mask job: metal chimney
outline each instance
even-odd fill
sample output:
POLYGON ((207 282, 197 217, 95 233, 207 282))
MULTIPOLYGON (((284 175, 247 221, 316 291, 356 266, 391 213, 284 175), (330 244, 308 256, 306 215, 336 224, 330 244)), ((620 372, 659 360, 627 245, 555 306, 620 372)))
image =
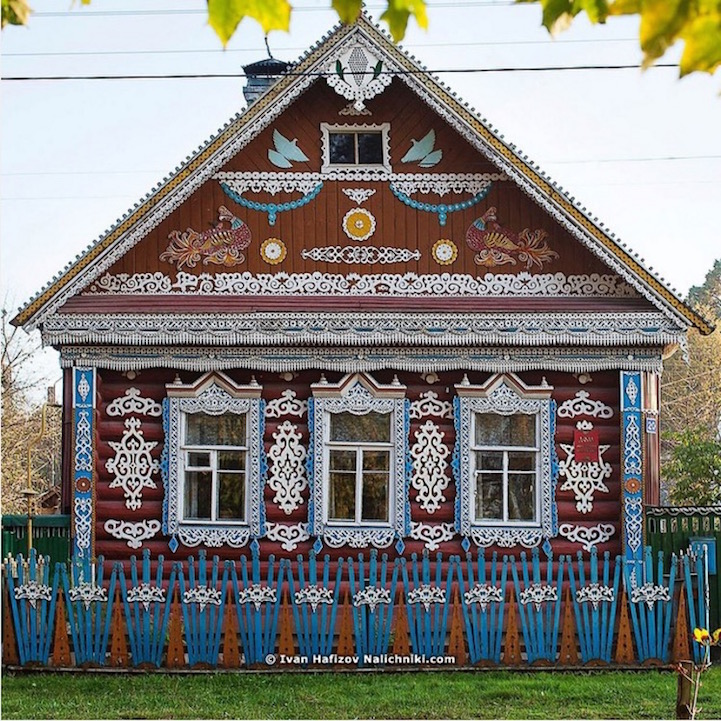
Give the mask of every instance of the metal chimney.
POLYGON ((242 66, 247 79, 247 83, 243 89, 244 96, 248 105, 249 106, 283 75, 287 70, 290 64, 286 62, 270 57, 269 58, 243 66, 242 66))

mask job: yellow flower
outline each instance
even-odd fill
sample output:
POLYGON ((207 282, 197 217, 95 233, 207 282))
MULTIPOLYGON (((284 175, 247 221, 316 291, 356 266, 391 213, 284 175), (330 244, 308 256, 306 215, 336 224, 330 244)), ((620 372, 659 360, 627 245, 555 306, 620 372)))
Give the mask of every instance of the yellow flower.
POLYGON ((712 643, 713 645, 717 645, 721 644, 721 628, 718 628, 713 632, 712 637, 712 643))
POLYGON ((698 628, 698 627, 694 629, 693 635, 696 642, 706 645, 710 645, 711 641, 711 637, 708 630, 704 628, 698 628))

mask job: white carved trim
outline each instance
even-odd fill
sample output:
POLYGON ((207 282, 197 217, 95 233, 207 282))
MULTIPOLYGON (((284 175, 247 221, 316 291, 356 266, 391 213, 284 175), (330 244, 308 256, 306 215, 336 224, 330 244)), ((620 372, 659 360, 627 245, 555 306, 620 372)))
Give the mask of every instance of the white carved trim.
POLYGON ((320 604, 333 605, 333 590, 329 588, 318 585, 309 585, 295 592, 294 597, 294 603, 297 605, 308 603, 314 613, 320 604))
POLYGON ((107 405, 106 412, 108 416, 120 416, 132 414, 138 414, 159 417, 162 415, 162 405, 149 398, 143 398, 139 389, 132 387, 125 391, 124 396, 115 399, 107 405))
POLYGON ((108 603, 107 590, 101 586, 98 586, 93 583, 82 582, 71 588, 67 591, 71 602, 82 602, 86 610, 89 610, 92 603, 108 603))
POLYGON ((410 452, 412 473, 410 478, 411 486, 418 492, 415 499, 423 510, 430 514, 434 513, 443 505, 446 500, 444 493, 450 482, 450 478, 446 473, 448 466, 446 459, 450 454, 450 450, 443 442, 445 435, 436 424, 428 419, 414 434, 416 441, 411 447, 410 452))
POLYGON ((301 258, 322 262, 338 264, 391 264, 419 260, 421 256, 421 250, 411 250, 406 248, 365 246, 325 246, 301 251, 301 258))
POLYGON ((497 274, 487 273, 483 276, 458 273, 417 274, 410 272, 402 274, 334 274, 317 271, 309 273, 289 273, 285 272, 253 274, 249 272, 191 274, 184 271, 178 272, 175 279, 157 270, 151 273, 121 274, 114 275, 107 273, 91 284, 84 294, 196 294, 209 295, 220 294, 243 295, 349 295, 440 296, 543 297, 638 297, 636 291, 618 276, 611 274, 573 274, 567 276, 562 272, 531 274, 525 271, 517 274, 497 274))
POLYGON ((522 591, 521 590, 519 598, 521 604, 524 605, 531 603, 535 606, 536 611, 539 611, 541 606, 545 602, 553 602, 558 601, 557 587, 538 583, 534 583, 522 591))
POLYGON ((586 390, 581 390, 576 393, 574 398, 564 401, 558 408, 557 415, 562 418, 574 418, 581 415, 585 415, 605 419, 613 417, 613 409, 601 401, 591 399, 589 394, 586 390))
POLYGON ((105 465, 107 472, 115 476, 108 488, 122 488, 124 493, 126 507, 131 510, 139 510, 142 505, 142 493, 145 488, 153 489, 157 488, 156 482, 152 480, 152 476, 160 470, 160 462, 152 457, 152 452, 159 443, 145 440, 140 419, 132 417, 125 420, 125 430, 120 442, 108 441, 116 456, 107 460, 105 465))
POLYGON ((367 605, 372 614, 380 604, 390 605, 392 601, 389 589, 371 586, 367 586, 355 593, 352 600, 353 606, 357 608, 363 605, 367 605))
POLYGON ((584 550, 591 552, 596 545, 607 542, 615 533, 615 528, 613 524, 607 523, 603 523, 592 526, 582 526, 565 523, 560 525, 559 530, 559 534, 567 538, 572 542, 581 544, 584 550))
POLYGON ((126 540, 127 544, 130 548, 137 549, 141 547, 144 540, 148 540, 154 537, 159 531, 161 527, 161 523, 156 520, 144 519, 138 522, 132 522, 121 520, 110 519, 105 522, 104 527, 105 531, 114 537, 120 540, 126 540))
POLYGON ((409 417, 412 419, 418 419, 430 416, 441 418, 453 418, 453 407, 451 402, 438 400, 438 394, 433 391, 428 391, 424 393, 421 393, 419 399, 415 400, 410 403, 410 408, 409 417))
POLYGON ((137 586, 129 588, 127 592, 127 601, 131 603, 137 602, 141 604, 146 611, 148 611, 151 603, 162 603, 166 601, 166 591, 162 587, 154 586, 144 582, 137 586))
POLYGON ((203 585, 199 585, 185 591, 182 598, 183 604, 198 604, 201 612, 204 610, 207 605, 211 605, 220 606, 222 602, 222 598, 220 590, 203 585))
POLYGON ((409 605, 418 604, 422 605, 427 613, 430 609, 430 606, 434 604, 445 604, 447 596, 444 588, 430 584, 421 584, 421 585, 409 591, 407 595, 407 602, 409 605))
POLYGON ((45 601, 50 602, 52 599, 52 587, 42 584, 36 580, 30 580, 25 584, 20 585, 14 588, 14 595, 16 600, 26 600, 33 609, 37 609, 37 601, 45 601))
POLYGON ((391 172, 390 157, 390 123, 372 124, 335 124, 321 123, 321 148, 322 156, 321 175, 326 181, 330 173, 345 171, 349 178, 356 178, 360 180, 371 179, 375 180, 386 179, 391 172), (329 133, 356 133, 370 131, 381 133, 382 153, 382 162, 378 164, 353 164, 349 165, 331 164, 330 156, 329 133))
POLYGON ((594 610, 597 610, 601 602, 612 603, 615 599, 615 595, 614 588, 594 582, 577 590, 576 593, 576 599, 578 603, 592 603, 594 610))
POLYGON ((291 389, 287 389, 282 392, 280 397, 267 402, 265 412, 266 418, 279 418, 283 416, 292 416, 303 417, 307 412, 307 400, 297 400, 297 393, 291 389))
POLYGON ((452 523, 429 524, 423 523, 411 522, 411 528, 410 537, 424 542, 426 548, 431 551, 437 550, 442 542, 452 540, 454 533, 454 528, 452 523))
POLYGON ((267 484, 275 493, 273 501, 287 516, 305 503, 301 493, 308 487, 305 469, 306 451, 305 447, 302 443, 302 434, 297 430, 297 426, 286 420, 278 428, 272 435, 274 441, 268 452, 269 468, 267 484))
POLYGON ((238 598, 238 604, 243 605, 250 603, 255 607, 256 611, 260 610, 262 603, 275 603, 277 599, 276 589, 257 583, 253 583, 252 585, 239 591, 238 598))
POLYGON ((343 188, 342 192, 357 205, 361 205, 376 193, 376 189, 364 188, 343 188))
POLYGON ((475 603, 479 604, 482 611, 486 611, 487 607, 489 603, 502 603, 504 599, 504 590, 499 587, 492 586, 485 584, 475 584, 470 590, 464 593, 464 602, 469 606, 475 603))
POLYGON ((384 91, 391 83, 397 66, 389 62, 385 56, 371 50, 366 42, 353 42, 340 46, 333 54, 325 68, 326 83, 338 94, 352 102, 353 108, 359 114, 366 109, 365 103, 384 91))
POLYGON ((266 522, 266 536, 268 540, 281 543, 281 547, 286 551, 292 551, 296 549, 299 543, 303 542, 309 539, 308 527, 307 523, 285 524, 266 522))

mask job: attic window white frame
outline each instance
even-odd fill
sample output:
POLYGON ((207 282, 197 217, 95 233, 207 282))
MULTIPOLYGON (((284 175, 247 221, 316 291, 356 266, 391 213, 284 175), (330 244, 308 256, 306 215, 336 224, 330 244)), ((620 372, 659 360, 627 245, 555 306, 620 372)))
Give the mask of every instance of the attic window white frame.
POLYGON ((264 402, 261 397, 262 388, 259 384, 239 385, 221 372, 209 372, 191 384, 174 383, 166 385, 163 420, 165 435, 163 478, 165 487, 164 512, 164 532, 188 547, 203 545, 214 547, 225 545, 236 547, 245 545, 252 536, 260 536, 264 531, 263 478, 265 461, 262 438, 264 429, 264 402), (183 519, 183 499, 186 461, 185 444, 186 416, 195 413, 204 413, 214 416, 230 413, 246 416, 246 434, 242 444, 246 449, 245 493, 246 503, 246 517, 244 521, 220 519, 215 521, 183 519))
POLYGON ((372 124, 335 124, 321 123, 322 149, 322 160, 321 173, 330 173, 336 171, 375 171, 381 173, 391 173, 390 154, 390 123, 372 124), (381 164, 364 164, 360 163, 348 164, 331 163, 330 154, 330 133, 349 134, 361 134, 371 132, 381 132, 381 144, 383 159, 381 164))
POLYGON ((453 466, 457 484, 456 517, 456 528, 461 535, 472 538, 478 547, 496 545, 507 547, 518 545, 533 547, 557 534, 557 508, 555 498, 557 467, 554 442, 555 428, 555 402, 551 397, 553 388, 545 383, 539 386, 528 386, 513 373, 492 375, 483 385, 471 385, 467 380, 455 386, 457 396, 454 401, 456 439, 453 466), (480 413, 494 413, 507 416, 520 414, 536 416, 536 441, 538 448, 536 483, 537 518, 534 522, 518 521, 503 521, 475 518, 476 475, 475 470, 475 415, 480 413))

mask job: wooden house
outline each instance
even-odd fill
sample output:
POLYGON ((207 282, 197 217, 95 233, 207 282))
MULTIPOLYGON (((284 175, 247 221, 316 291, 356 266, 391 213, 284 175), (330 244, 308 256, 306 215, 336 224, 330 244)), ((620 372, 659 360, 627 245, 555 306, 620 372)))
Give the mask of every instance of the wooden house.
POLYGON ((557 554, 606 552, 640 560, 644 544, 643 507, 659 502, 658 381, 664 356, 683 343, 691 326, 706 334, 711 328, 553 181, 363 16, 356 24, 334 30, 293 65, 266 61, 248 69, 251 103, 32 300, 14 321, 59 350, 65 375, 64 505, 72 515, 74 551, 81 557, 122 560, 144 548, 168 558, 184 558, 202 548, 230 560, 254 546, 261 559, 323 553, 335 558, 377 548, 391 558, 429 551, 453 555, 485 549, 509 553, 538 548, 557 554))

